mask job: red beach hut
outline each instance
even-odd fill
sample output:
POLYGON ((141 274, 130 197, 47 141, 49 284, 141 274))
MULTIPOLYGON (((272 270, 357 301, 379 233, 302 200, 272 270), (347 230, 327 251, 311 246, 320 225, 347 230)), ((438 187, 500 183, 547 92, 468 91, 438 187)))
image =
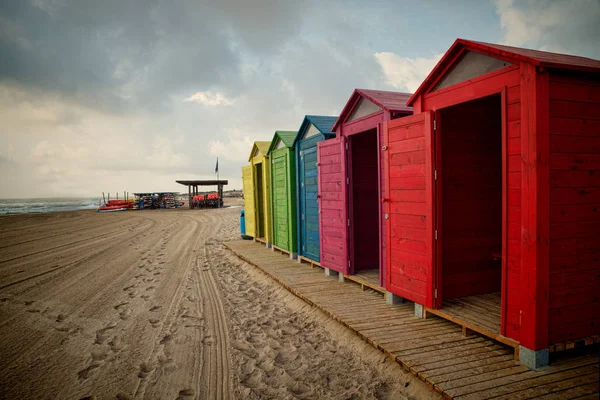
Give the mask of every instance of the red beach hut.
POLYGON ((549 363, 549 351, 556 343, 579 340, 585 343, 587 337, 600 334, 600 89, 600 61, 577 57, 458 39, 406 104, 414 107, 414 116, 387 122, 384 127, 385 218, 388 238, 386 288, 397 295, 415 302, 418 316, 425 310, 453 320, 519 348, 522 364, 534 368, 549 363))
POLYGON ((382 123, 412 114, 412 108, 405 105, 411 94, 373 90, 355 89, 332 128, 336 134, 336 138, 318 143, 320 221, 321 265, 326 268, 326 273, 362 276, 366 282, 374 283, 378 286, 384 286, 383 273, 385 250, 384 222, 380 222, 381 199, 384 192, 382 153, 380 145, 383 139, 382 123))

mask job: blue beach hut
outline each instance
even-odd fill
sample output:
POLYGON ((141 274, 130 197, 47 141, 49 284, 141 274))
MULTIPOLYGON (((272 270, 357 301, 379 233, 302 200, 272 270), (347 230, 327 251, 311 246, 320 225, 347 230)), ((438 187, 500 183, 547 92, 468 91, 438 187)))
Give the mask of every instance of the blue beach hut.
POLYGON ((297 212, 297 223, 298 257, 299 261, 320 262, 320 248, 318 202, 317 196, 318 190, 317 159, 317 142, 335 137, 335 133, 330 131, 338 116, 320 116, 306 115, 293 143, 296 152, 297 212))

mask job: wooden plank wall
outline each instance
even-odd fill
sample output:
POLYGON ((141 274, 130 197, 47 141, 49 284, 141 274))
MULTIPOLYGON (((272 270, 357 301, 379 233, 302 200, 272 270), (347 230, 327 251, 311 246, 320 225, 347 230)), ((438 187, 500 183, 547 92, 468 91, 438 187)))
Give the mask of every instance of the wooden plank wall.
POLYGON ((600 139, 600 77, 582 74, 552 73, 550 77, 550 248, 550 311, 549 316, 550 344, 600 334, 600 139))
POLYGON ((272 184, 273 230, 273 244, 285 250, 290 250, 289 236, 290 222, 288 216, 288 202, 287 185, 288 187, 286 168, 287 168, 286 161, 285 152, 273 152, 271 156, 272 164, 272 172, 271 174, 272 184))
MULTIPOLYGON (((506 90, 506 110, 507 142, 506 146, 507 152, 507 225, 506 240, 507 238, 506 285, 505 336, 519 341, 521 323, 520 316, 521 304, 520 300, 521 272, 521 178, 522 167, 521 150, 521 114, 520 81, 507 79, 510 83, 506 90)), ((518 75, 519 69, 510 73, 518 75)))
POLYGON ((317 148, 317 143, 322 140, 322 136, 319 135, 299 141, 297 145, 302 154, 299 160, 299 182, 298 189, 300 192, 299 200, 300 214, 298 223, 300 224, 299 254, 318 262, 320 259, 320 242, 318 212, 318 203, 317 199, 318 189, 317 148))
POLYGON ((254 237, 256 236, 256 217, 255 198, 253 174, 253 169, 252 165, 242 167, 243 191, 246 234, 246 235, 254 237))
POLYGON ((502 149, 501 98, 499 94, 483 99, 455 106, 441 111, 441 167, 442 229, 441 233, 442 249, 442 291, 444 299, 499 292, 501 287, 501 260, 494 260, 494 253, 500 253, 502 249, 502 149))
POLYGON ((321 265, 336 271, 347 273, 347 215, 344 192, 346 191, 344 141, 341 137, 318 143, 319 185, 320 219, 321 265))
POLYGON ((401 119, 389 122, 385 144, 388 148, 385 154, 389 171, 388 180, 388 199, 387 208, 389 216, 387 223, 389 269, 386 273, 386 288, 397 295, 421 304, 432 306, 428 301, 428 293, 432 292, 432 281, 428 281, 428 277, 432 275, 432 266, 428 261, 428 246, 427 227, 432 225, 430 207, 428 207, 427 179, 431 176, 431 165, 427 165, 427 152, 432 150, 425 134, 429 134, 426 124, 431 123, 424 112, 401 119))
POLYGON ((378 184, 378 160, 379 154, 377 144, 377 133, 375 129, 349 137, 352 159, 348 161, 352 163, 351 173, 352 191, 352 209, 353 217, 352 221, 354 225, 350 227, 353 233, 353 264, 354 272, 372 269, 379 270, 379 252, 379 227, 377 223, 379 216, 379 202, 380 196, 378 184))

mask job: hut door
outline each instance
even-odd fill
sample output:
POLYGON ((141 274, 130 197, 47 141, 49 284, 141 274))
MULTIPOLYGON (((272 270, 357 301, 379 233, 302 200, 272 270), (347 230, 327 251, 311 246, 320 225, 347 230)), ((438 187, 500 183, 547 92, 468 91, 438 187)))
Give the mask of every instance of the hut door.
POLYGON ((243 188, 244 206, 246 235, 253 237, 256 237, 256 227, 255 223, 256 219, 256 213, 254 197, 254 185, 252 173, 253 169, 253 165, 249 165, 242 168, 243 188))
POLYGON ((343 273, 348 274, 347 239, 348 219, 346 202, 346 140, 341 137, 325 141, 319 142, 317 146, 318 180, 319 217, 320 239, 320 262, 322 266, 343 273))
POLYGON ((318 205, 317 195, 318 190, 317 175, 317 147, 314 145, 300 151, 300 157, 298 165, 300 169, 299 176, 300 180, 299 187, 300 194, 299 199, 300 202, 299 207, 301 211, 300 220, 300 245, 299 254, 316 261, 320 261, 320 255, 318 205))
POLYGON ((433 210, 433 183, 434 178, 433 161, 433 113, 429 111, 387 122, 384 126, 384 137, 382 148, 384 155, 385 197, 381 200, 384 204, 383 210, 386 223, 387 246, 386 269, 386 288, 393 293, 420 304, 432 308, 436 307, 436 275, 434 259, 435 241, 433 210))

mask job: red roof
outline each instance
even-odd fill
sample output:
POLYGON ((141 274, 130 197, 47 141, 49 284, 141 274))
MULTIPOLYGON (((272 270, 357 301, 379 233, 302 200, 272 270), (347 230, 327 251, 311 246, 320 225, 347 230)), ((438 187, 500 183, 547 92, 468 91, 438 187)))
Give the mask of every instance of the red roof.
POLYGON ((411 95, 410 93, 396 92, 377 90, 359 89, 355 89, 349 99, 332 128, 334 132, 340 124, 343 123, 350 114, 356 104, 357 97, 363 97, 377 105, 385 111, 390 112, 403 112, 412 113, 412 107, 406 105, 411 95))
POLYGON ((600 61, 584 57, 575 56, 549 52, 520 48, 502 45, 492 44, 461 39, 457 39, 457 42, 461 43, 467 46, 471 45, 484 51, 511 58, 515 58, 538 65, 554 68, 587 70, 600 72, 600 61))
POLYGON ((482 53, 516 62, 521 61, 530 63, 534 65, 550 68, 579 70, 583 71, 600 72, 600 61, 588 58, 521 48, 467 40, 458 38, 453 44, 408 101, 406 105, 412 105, 417 96, 421 93, 438 74, 454 57, 464 49, 473 50, 482 53))

